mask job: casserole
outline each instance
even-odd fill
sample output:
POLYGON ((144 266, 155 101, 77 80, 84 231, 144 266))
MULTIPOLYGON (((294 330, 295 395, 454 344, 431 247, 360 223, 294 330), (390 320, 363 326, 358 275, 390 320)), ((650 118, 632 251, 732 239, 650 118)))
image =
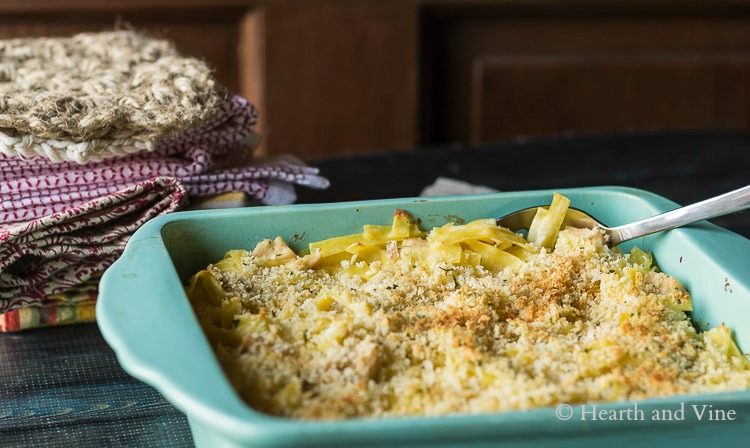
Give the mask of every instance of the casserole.
MULTIPOLYGON (((534 191, 473 196, 407 199, 175 213, 151 220, 134 235, 123 255, 103 276, 97 311, 101 331, 128 372, 155 387, 187 415, 197 446, 354 446, 457 446, 501 444, 505 446, 578 446, 583 443, 683 444, 737 442, 750 431, 750 392, 684 396, 596 405, 598 411, 630 410, 634 405, 645 414, 681 407, 734 411, 732 420, 697 420, 693 414, 684 421, 646 419, 642 420, 561 418, 554 408, 477 415, 343 420, 327 422, 298 421, 268 416, 248 408, 230 386, 200 328, 182 289, 190 276, 231 249, 251 249, 259 240, 279 235, 297 251, 311 241, 355 232, 365 224, 387 224, 397 207, 423 219, 423 228, 441 225, 449 221, 497 217, 515 210, 547 203, 552 191, 534 191)), ((701 330, 724 323, 736 331, 735 340, 743 350, 750 346, 750 275, 750 240, 707 223, 644 237, 622 248, 627 251, 632 244, 653 252, 660 269, 681 280, 693 296, 693 320, 701 330)), ((674 203, 646 191, 615 187, 599 187, 559 191, 572 200, 572 206, 585 210, 610 226, 637 220, 676 207, 674 203)))

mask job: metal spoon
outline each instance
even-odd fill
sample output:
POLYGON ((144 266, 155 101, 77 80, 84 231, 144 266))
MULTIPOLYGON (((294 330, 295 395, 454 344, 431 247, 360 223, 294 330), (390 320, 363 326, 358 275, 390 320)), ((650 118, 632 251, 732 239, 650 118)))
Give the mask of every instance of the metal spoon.
MULTIPOLYGON (((611 228, 604 225, 583 211, 569 207, 562 228, 569 226, 583 228, 601 228, 609 237, 609 245, 613 247, 630 240, 657 232, 732 213, 750 208, 750 185, 725 194, 632 223, 611 228)), ((507 215, 497 220, 497 225, 516 231, 529 228, 538 207, 531 207, 507 215)))

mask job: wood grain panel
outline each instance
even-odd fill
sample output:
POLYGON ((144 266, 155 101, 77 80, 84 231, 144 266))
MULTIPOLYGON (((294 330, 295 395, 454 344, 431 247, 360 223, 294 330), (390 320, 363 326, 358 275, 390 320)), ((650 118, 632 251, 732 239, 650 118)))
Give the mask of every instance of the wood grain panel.
POLYGON ((499 140, 523 135, 540 136, 567 134, 643 130, 647 131, 713 129, 743 130, 750 124, 748 87, 750 80, 750 55, 698 55, 684 56, 654 55, 602 56, 580 57, 576 56, 490 57, 478 60, 474 66, 471 114, 471 142, 499 140))
POLYGON ((750 129, 750 121, 739 122, 739 102, 748 101, 745 84, 749 67, 736 59, 750 55, 750 15, 745 9, 728 15, 720 11, 703 14, 699 11, 681 11, 676 7, 670 12, 616 14, 618 10, 581 12, 575 9, 566 13, 535 10, 528 5, 523 14, 503 14, 501 9, 474 11, 464 8, 460 15, 432 17, 430 24, 434 57, 429 62, 440 75, 429 91, 432 107, 424 113, 433 124, 422 134, 426 142, 458 141, 476 143, 499 137, 509 137, 527 133, 531 135, 551 135, 570 130, 575 132, 600 129, 617 131, 671 127, 678 129, 750 129), (517 107, 528 101, 522 112, 540 114, 534 126, 519 129, 516 135, 509 127, 496 134, 483 135, 493 118, 513 113, 502 110, 510 100, 517 107), (623 113, 598 106, 604 93, 614 86, 630 89, 637 98, 627 100, 639 104, 651 103, 649 110, 626 105, 631 115, 643 110, 643 118, 623 119, 623 113), (558 104, 569 103, 574 97, 594 108, 584 117, 582 109, 575 122, 565 123, 572 118, 539 105, 541 95, 558 95, 558 104), (602 65, 606 57, 622 58, 620 75, 602 65), (501 88, 506 96, 483 100, 481 95, 501 88), (585 67, 588 62, 594 63, 597 73, 588 73, 585 67), (700 107, 696 110, 673 112, 681 104, 682 109, 700 107), (539 93, 532 88, 534 82, 542 82, 539 93), (521 65, 512 69, 503 69, 514 62, 521 65), (707 116, 703 103, 713 111, 707 116), (560 65, 554 69, 556 56, 560 65), (601 115, 616 114, 608 119, 601 115))
POLYGON ((340 153, 411 147, 417 144, 417 14, 413 4, 396 0, 368 0, 358 1, 324 0, 314 1, 274 1, 266 7, 265 38, 268 43, 266 50, 266 100, 265 105, 267 141, 271 152, 292 152, 310 157, 340 153))
MULTIPOLYGON (((255 105, 259 112, 259 116, 256 129, 263 137, 260 146, 255 152, 259 155, 268 155, 268 148, 266 134, 267 125, 266 104, 266 73, 265 56, 266 52, 265 29, 265 8, 256 8, 246 13, 240 23, 238 49, 239 58, 240 90, 241 94, 255 105)), ((304 154, 298 154, 304 158, 304 154)))

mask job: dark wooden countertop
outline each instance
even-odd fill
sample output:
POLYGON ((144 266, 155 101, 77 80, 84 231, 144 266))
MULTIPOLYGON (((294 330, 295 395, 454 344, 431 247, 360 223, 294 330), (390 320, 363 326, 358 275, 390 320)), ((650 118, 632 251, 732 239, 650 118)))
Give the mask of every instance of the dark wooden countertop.
MULTIPOLYGON (((750 136, 718 134, 659 134, 650 135, 609 136, 507 143, 471 148, 458 147, 426 148, 408 152, 333 158, 313 162, 333 183, 328 191, 299 190, 299 202, 310 203, 415 196, 439 176, 451 177, 505 191, 603 185, 622 185, 650 190, 684 205, 750 184, 750 136)), ((50 446, 100 447, 105 446, 192 446, 192 440, 185 417, 150 387, 130 377, 123 371, 94 324, 34 330, 16 334, 0 334, 0 443, 3 447, 50 446)), ((750 212, 746 211, 713 221, 750 238, 750 212)))

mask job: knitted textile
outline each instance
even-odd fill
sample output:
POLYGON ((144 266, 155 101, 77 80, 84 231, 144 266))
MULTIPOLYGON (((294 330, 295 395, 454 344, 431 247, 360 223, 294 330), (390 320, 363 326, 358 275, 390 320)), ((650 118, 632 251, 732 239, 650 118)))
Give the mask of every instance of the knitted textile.
POLYGON ((185 194, 184 187, 176 180, 169 178, 156 178, 141 182, 110 195, 104 196, 65 211, 24 223, 0 226, 0 313, 41 301, 50 295, 65 291, 101 273, 120 256, 128 239, 140 226, 153 217, 170 212, 179 207, 185 194))
POLYGON ((152 141, 166 135, 176 135, 191 127, 203 124, 214 115, 215 108, 225 94, 213 78, 210 68, 198 59, 181 57, 170 41, 153 39, 130 31, 117 32, 80 34, 72 37, 26 38, 0 41, 0 128, 7 136, 32 135, 38 138, 80 142, 102 139, 125 139, 135 141, 152 141))

